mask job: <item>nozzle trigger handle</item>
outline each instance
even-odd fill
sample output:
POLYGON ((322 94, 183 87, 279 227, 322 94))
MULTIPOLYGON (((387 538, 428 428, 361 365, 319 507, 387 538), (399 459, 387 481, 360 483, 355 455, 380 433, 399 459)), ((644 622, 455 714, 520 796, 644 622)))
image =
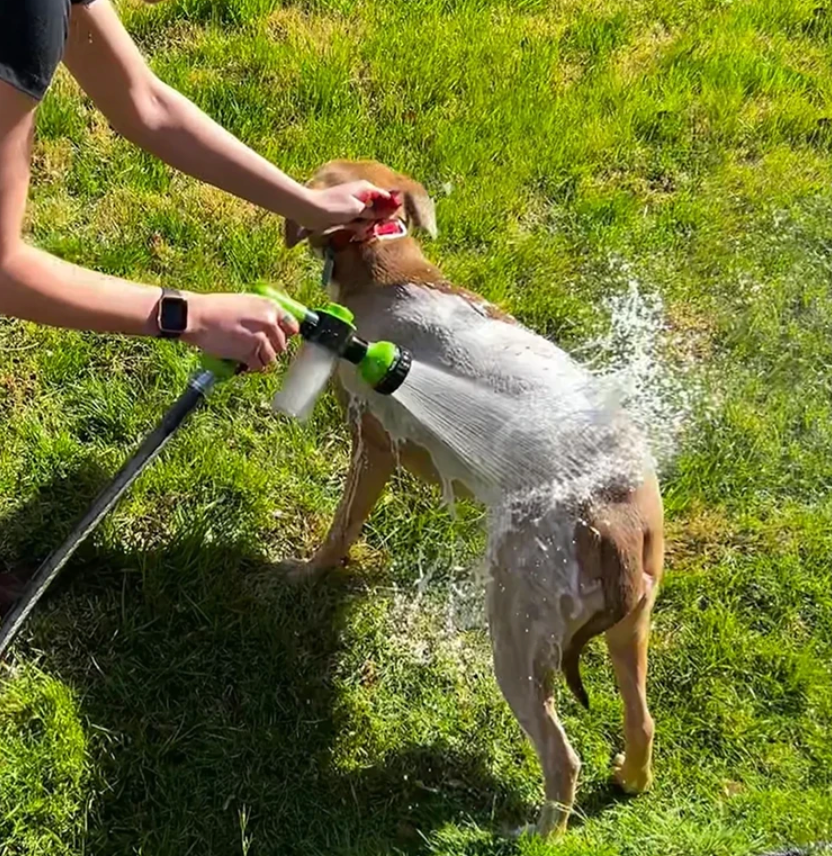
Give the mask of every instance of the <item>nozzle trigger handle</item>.
POLYGON ((210 371, 214 376, 217 382, 225 381, 245 371, 245 365, 234 361, 218 358, 208 354, 203 353, 201 357, 200 364, 203 370, 210 371))
MULTIPOLYGON (((262 282, 258 282, 251 287, 250 291, 275 303, 285 312, 294 317, 300 325, 310 316, 309 310, 300 303, 262 282)), ((211 371, 218 382, 227 380, 245 371, 245 365, 240 363, 215 357, 204 353, 201 358, 201 365, 204 370, 211 371)))

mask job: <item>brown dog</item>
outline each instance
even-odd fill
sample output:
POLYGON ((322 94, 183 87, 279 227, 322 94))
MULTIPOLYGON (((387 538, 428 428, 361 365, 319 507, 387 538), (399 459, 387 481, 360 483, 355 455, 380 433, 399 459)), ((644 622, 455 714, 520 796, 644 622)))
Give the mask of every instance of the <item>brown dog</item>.
MULTIPOLYGON (((614 760, 614 778, 627 793, 640 793, 650 785, 654 725, 646 701, 647 650, 650 618, 663 567, 663 511, 657 480, 647 464, 634 485, 624 473, 609 472, 582 502, 505 503, 501 514, 492 513, 490 526, 488 615, 496 677, 507 702, 537 750, 544 776, 546 801, 536 826, 542 836, 565 830, 574 800, 580 762, 556 715, 550 678, 558 668, 581 703, 588 704, 577 666, 582 647, 594 636, 604 632, 624 705, 625 752, 614 760)), ((334 258, 332 297, 354 311, 359 334, 370 340, 389 339, 411 350, 415 358, 489 384, 517 350, 530 351, 557 368, 555 374, 541 375, 547 383, 568 385, 581 371, 564 353, 473 294, 452 286, 424 256, 412 236, 384 240, 384 230, 356 242, 341 234, 309 238, 313 248, 334 258), (506 351, 499 368, 483 363, 471 343, 485 340, 506 351)), ((395 401, 360 389, 348 367, 340 369, 335 390, 350 420, 353 439, 352 461, 342 499, 327 537, 309 561, 295 567, 307 575, 342 564, 398 463, 426 481, 451 485, 455 495, 475 496, 494 506, 499 504, 434 436, 396 410, 395 401)), ((420 184, 374 162, 332 162, 319 169, 309 186, 324 187, 361 178, 402 195, 402 206, 395 217, 408 228, 420 227, 434 235, 436 227, 433 202, 420 184)), ((295 223, 286 223, 286 245, 294 246, 302 235, 295 223)), ((511 377, 524 383, 525 361, 511 377)), ((552 461, 552 478, 557 479, 557 462, 552 461)))

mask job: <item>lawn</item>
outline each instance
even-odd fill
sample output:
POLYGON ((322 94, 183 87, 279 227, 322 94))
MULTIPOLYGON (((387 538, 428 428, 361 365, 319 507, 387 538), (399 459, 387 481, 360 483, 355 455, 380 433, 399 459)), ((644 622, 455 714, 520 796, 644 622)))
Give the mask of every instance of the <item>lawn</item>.
MULTIPOLYGON (((157 73, 250 144, 300 179, 329 157, 375 157, 422 180, 437 200, 440 236, 425 248, 456 282, 473 288, 571 350, 608 335, 609 303, 635 283, 643 298, 663 301, 665 364, 707 393, 685 415, 685 432, 662 474, 669 532, 666 582, 655 613, 649 693, 657 728, 655 787, 643 798, 623 800, 608 786, 610 758, 620 748, 621 710, 601 643, 591 644, 584 667, 591 712, 559 691, 561 717, 584 763, 576 816, 557 844, 507 840, 501 833, 532 816, 543 795, 537 761, 495 687, 482 627, 451 615, 481 547, 481 509, 461 505, 454 518, 433 491, 400 474, 372 517, 348 573, 312 587, 290 587, 271 566, 280 559, 307 553, 325 531, 347 468, 348 441, 333 400, 325 396, 306 427, 272 415, 268 407, 280 374, 236 379, 218 391, 75 557, 60 585, 23 631, 0 682, 0 852, 5 856, 311 854, 749 856, 789 844, 832 838, 832 411, 832 7, 819 0, 231 0, 176 0, 151 8, 123 0, 118 8, 157 73)), ((139 280, 207 290, 237 290, 262 277, 314 302, 320 269, 304 250, 281 247, 281 221, 169 171, 116 136, 62 73, 40 110, 29 227, 33 242, 69 260, 139 280)), ((185 384, 197 357, 177 342, 131 342, 4 321, 0 327, 0 398, 4 435, 0 458, 0 557, 5 567, 32 566, 47 555, 185 384)))

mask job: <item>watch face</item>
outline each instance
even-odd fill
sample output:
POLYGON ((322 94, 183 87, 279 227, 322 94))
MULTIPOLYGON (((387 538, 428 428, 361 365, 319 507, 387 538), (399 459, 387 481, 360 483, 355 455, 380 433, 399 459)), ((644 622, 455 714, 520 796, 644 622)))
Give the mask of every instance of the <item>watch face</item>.
POLYGON ((184 298, 168 295, 162 301, 159 321, 161 330, 166 333, 170 333, 181 334, 187 329, 187 302, 184 298))

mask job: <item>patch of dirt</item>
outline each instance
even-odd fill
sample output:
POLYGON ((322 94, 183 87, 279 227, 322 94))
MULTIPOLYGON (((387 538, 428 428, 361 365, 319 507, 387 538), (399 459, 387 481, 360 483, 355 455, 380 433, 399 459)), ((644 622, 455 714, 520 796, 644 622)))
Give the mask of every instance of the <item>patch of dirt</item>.
POLYGON ((641 33, 629 44, 618 52, 618 56, 614 64, 616 75, 625 83, 630 83, 654 69, 665 54, 673 41, 673 34, 660 23, 656 23, 641 33))
POLYGON ((691 510, 686 516, 665 522, 665 556, 667 565, 674 571, 689 570, 718 562, 726 551, 746 550, 751 551, 764 549, 761 534, 741 527, 727 518, 720 509, 701 507, 691 510))
POLYGON ((355 19, 332 15, 315 14, 296 7, 280 7, 270 15, 266 23, 266 31, 274 41, 285 42, 322 53, 326 50, 333 40, 340 36, 356 39, 361 35, 360 22, 355 19))
POLYGON ((711 357, 713 349, 713 338, 715 327, 714 320, 687 304, 678 303, 667 307, 667 325, 673 344, 674 351, 687 362, 705 362, 711 357))

